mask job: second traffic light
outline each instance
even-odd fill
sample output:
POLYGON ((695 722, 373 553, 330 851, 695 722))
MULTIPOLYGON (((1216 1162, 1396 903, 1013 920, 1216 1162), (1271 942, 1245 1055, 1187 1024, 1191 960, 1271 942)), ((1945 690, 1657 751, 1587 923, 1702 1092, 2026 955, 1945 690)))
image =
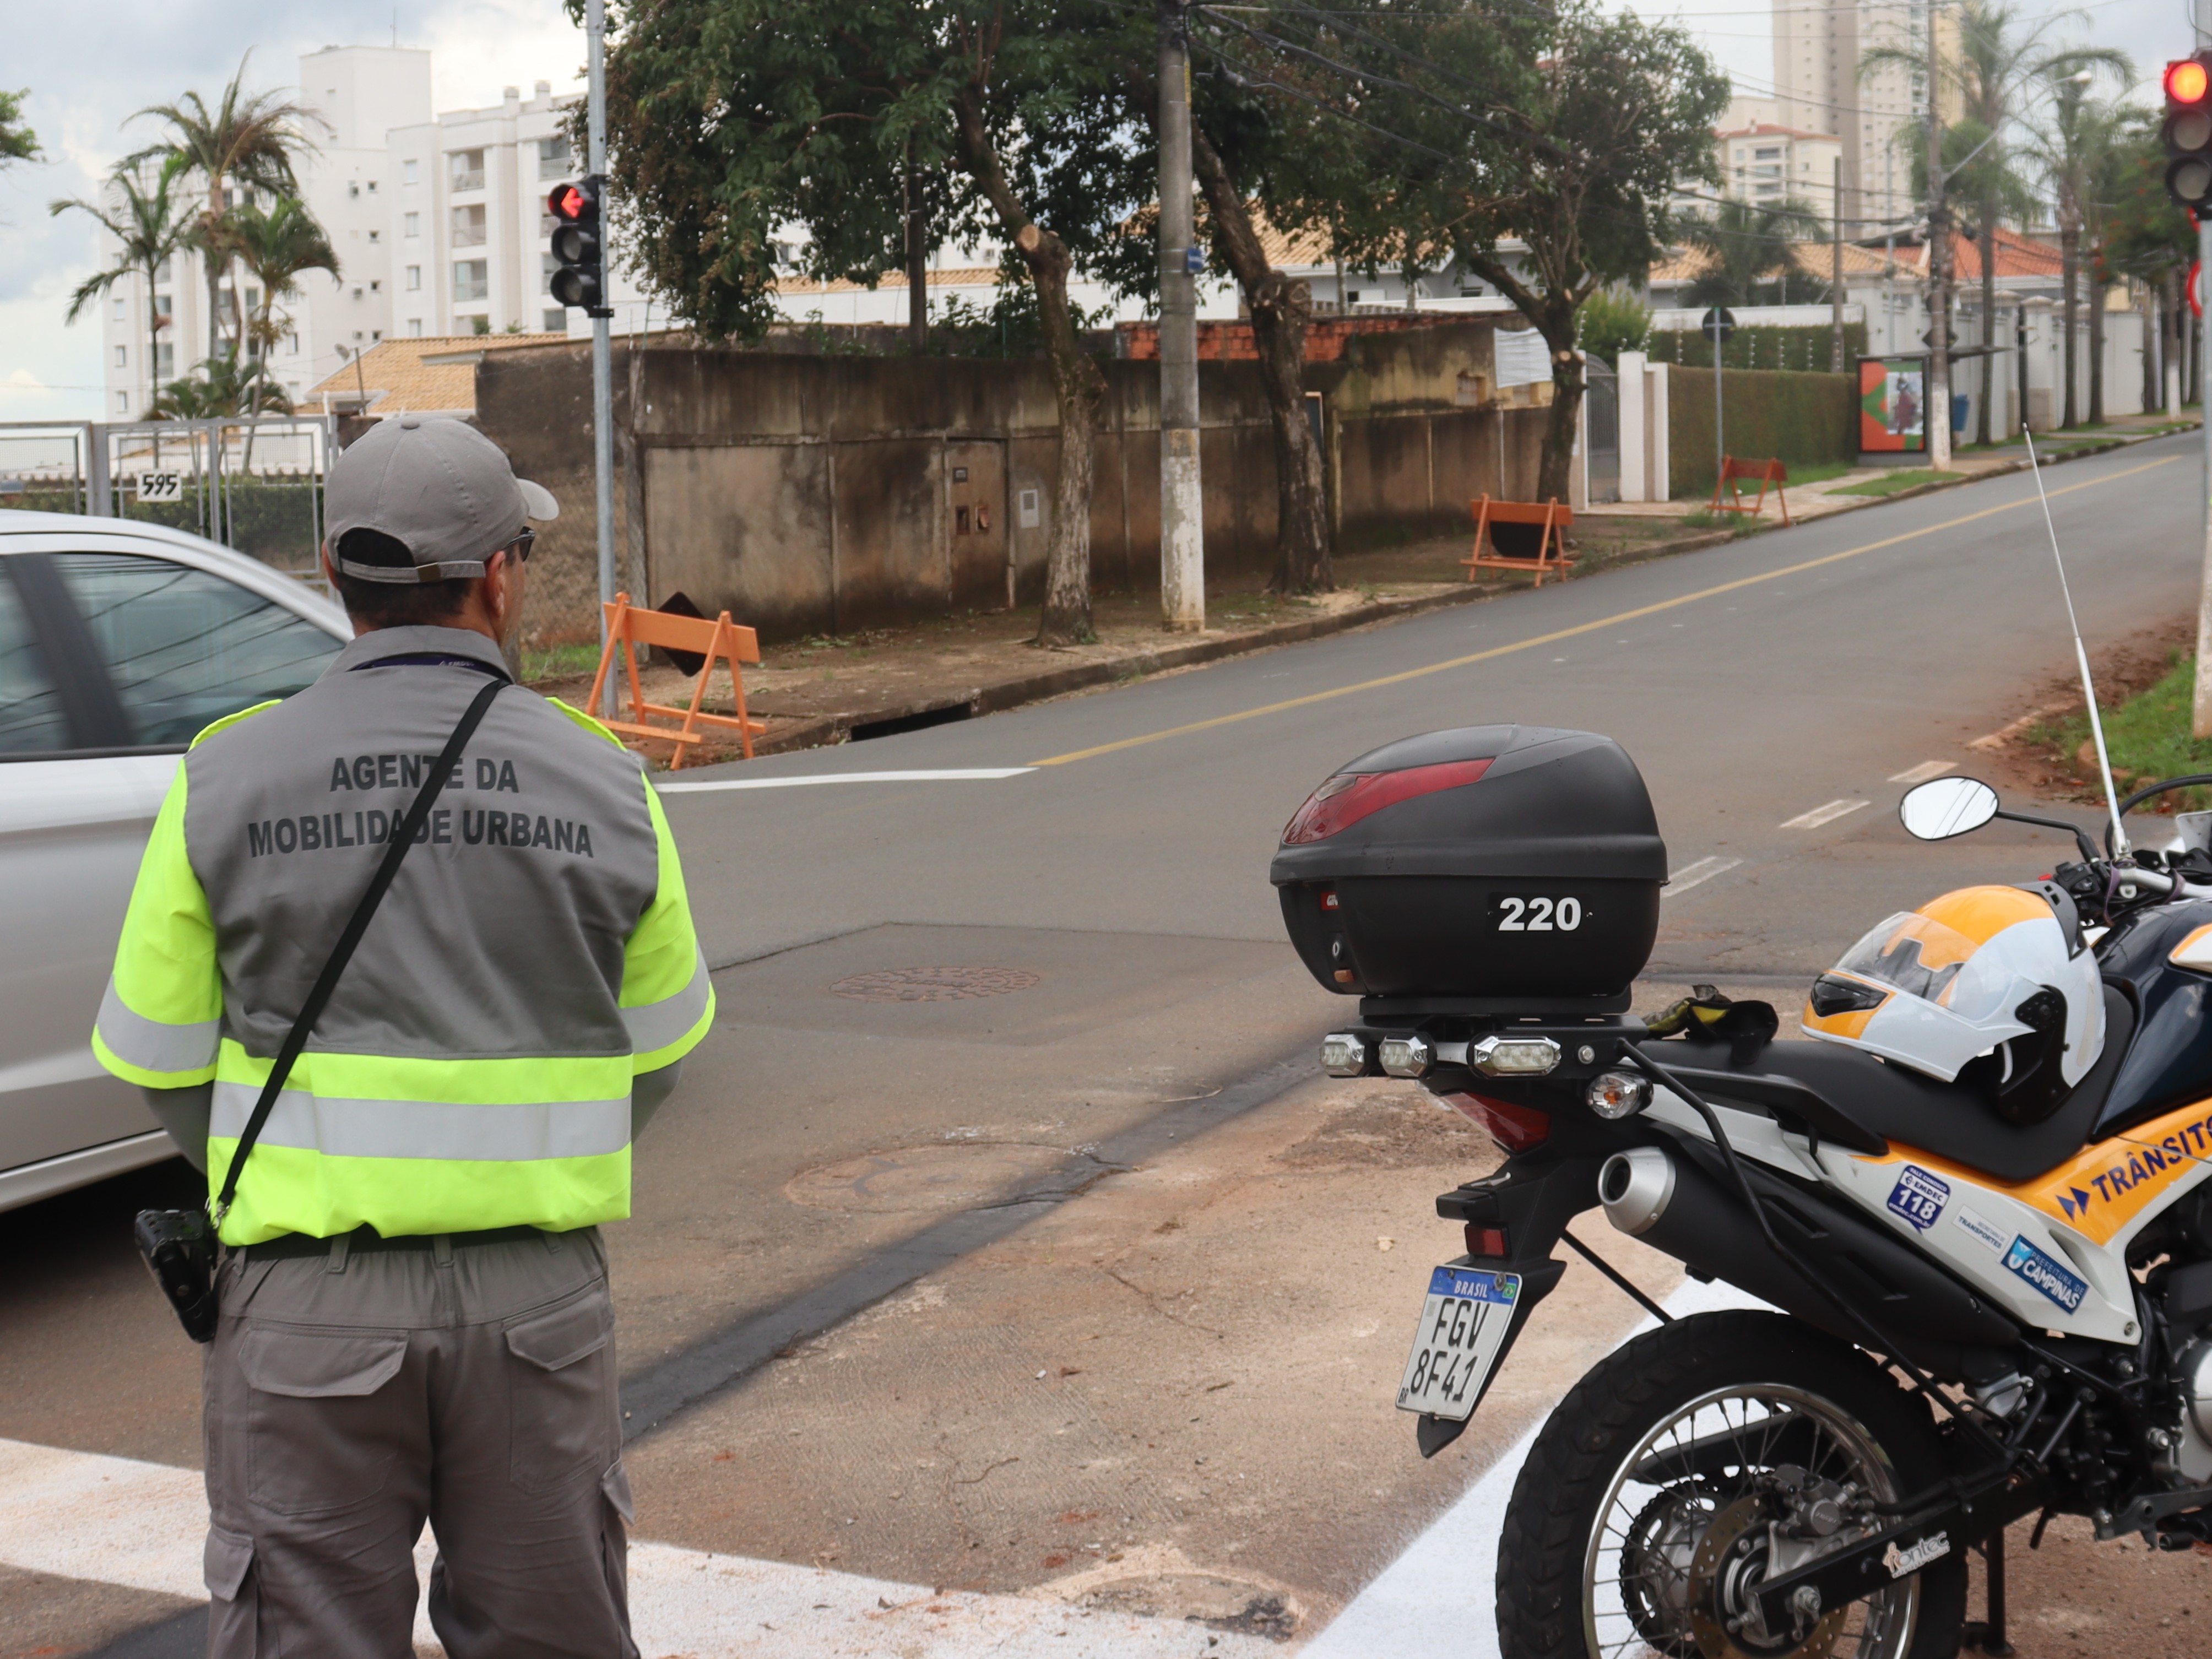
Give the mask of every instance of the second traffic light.
POLYGON ((607 307, 602 210, 605 195, 605 177, 594 174, 556 185, 548 195, 548 210, 556 222, 550 246, 556 266, 549 285, 551 296, 563 307, 579 307, 592 317, 612 316, 611 308, 607 307))
POLYGON ((2212 204, 2212 50, 2167 64, 2163 80, 2166 112, 2160 134, 2168 161, 2164 179, 2169 194, 2176 203, 2194 211, 2212 204))

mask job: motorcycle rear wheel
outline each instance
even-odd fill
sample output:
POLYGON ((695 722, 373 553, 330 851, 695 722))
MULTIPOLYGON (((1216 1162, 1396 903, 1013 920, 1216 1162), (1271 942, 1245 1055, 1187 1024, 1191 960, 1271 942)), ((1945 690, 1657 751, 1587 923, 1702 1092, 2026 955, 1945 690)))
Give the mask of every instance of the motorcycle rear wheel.
POLYGON ((1756 1574, 1766 1535, 1747 1498, 1760 1478, 1789 1465, 1893 1499, 1939 1478, 1943 1457, 1928 1407, 1863 1353, 1784 1315, 1734 1311, 1687 1316, 1630 1340, 1586 1376, 1554 1411, 1535 1440, 1509 1502, 1498 1554, 1497 1608, 1501 1659, 1952 1659, 1966 1617, 1966 1570, 1962 1548, 1879 1594, 1827 1612, 1809 1628, 1764 1639, 1756 1629, 1728 1632, 1708 1613, 1718 1573, 1756 1574), (1691 1443, 1719 1449, 1692 1458, 1691 1443))

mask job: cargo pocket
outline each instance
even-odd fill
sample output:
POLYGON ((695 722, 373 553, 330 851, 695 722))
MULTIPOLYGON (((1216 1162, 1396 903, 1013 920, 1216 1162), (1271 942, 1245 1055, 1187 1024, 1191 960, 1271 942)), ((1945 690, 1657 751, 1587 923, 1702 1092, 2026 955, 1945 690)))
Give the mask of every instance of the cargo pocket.
POLYGON ((258 1577, 252 1573, 254 1547, 250 1537, 210 1525, 204 1553, 204 1578, 210 1597, 208 1650, 210 1659, 253 1659, 258 1652, 258 1577))
POLYGON ((570 1482, 586 1472, 605 1469, 618 1448, 611 1297, 602 1284, 580 1299, 518 1322, 503 1333, 510 1352, 510 1474, 514 1485, 526 1490, 542 1491, 570 1482))
POLYGON ((248 1484, 252 1501, 280 1513, 301 1515, 337 1511, 369 1501, 380 1492, 390 1473, 403 1425, 390 1400, 377 1397, 400 1370, 406 1357, 407 1338, 404 1334, 325 1334, 264 1328, 247 1331, 240 1340, 240 1366, 251 1390, 247 1407, 248 1484))

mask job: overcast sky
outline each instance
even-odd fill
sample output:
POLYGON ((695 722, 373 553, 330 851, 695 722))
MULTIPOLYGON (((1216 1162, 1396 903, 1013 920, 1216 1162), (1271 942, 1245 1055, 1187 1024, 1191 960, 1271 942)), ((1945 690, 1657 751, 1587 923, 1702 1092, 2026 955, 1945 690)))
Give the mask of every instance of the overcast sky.
MULTIPOLYGON (((558 93, 580 85, 585 43, 557 0, 240 0, 40 5, 25 0, 10 30, 0 83, 29 89, 25 109, 47 159, 0 172, 0 421, 90 416, 100 412, 99 325, 92 314, 64 327, 67 294, 95 267, 90 222, 81 216, 48 216, 49 199, 94 193, 98 179, 149 131, 151 124, 124 125, 133 111, 194 88, 212 100, 250 49, 252 87, 291 89, 301 54, 333 45, 398 43, 433 49, 434 102, 439 111, 497 103, 501 87, 550 80, 558 93)), ((1646 16, 1680 11, 1748 95, 1766 92, 1771 77, 1771 8, 1754 0, 1680 0, 1677 6, 1637 6, 1646 16)), ((2093 39, 2126 50, 2151 69, 2190 46, 2183 0, 2103 0, 2087 8, 2093 39)), ((2038 15, 2057 8, 2026 0, 2022 9, 2038 15)))

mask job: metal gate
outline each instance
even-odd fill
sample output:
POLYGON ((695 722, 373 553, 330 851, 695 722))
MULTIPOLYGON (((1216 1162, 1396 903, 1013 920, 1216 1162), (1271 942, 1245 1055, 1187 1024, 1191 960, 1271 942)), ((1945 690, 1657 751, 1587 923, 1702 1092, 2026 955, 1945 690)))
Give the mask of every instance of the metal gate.
POLYGON ((1587 501, 1591 504, 1618 502, 1620 499, 1619 386, 1615 373, 1599 358, 1586 356, 1585 441, 1587 447, 1587 501))
POLYGON ((301 415, 183 421, 94 422, 0 422, 0 506, 156 522, 232 547, 289 574, 320 585, 317 552, 322 539, 324 479, 337 448, 335 416, 301 415))

